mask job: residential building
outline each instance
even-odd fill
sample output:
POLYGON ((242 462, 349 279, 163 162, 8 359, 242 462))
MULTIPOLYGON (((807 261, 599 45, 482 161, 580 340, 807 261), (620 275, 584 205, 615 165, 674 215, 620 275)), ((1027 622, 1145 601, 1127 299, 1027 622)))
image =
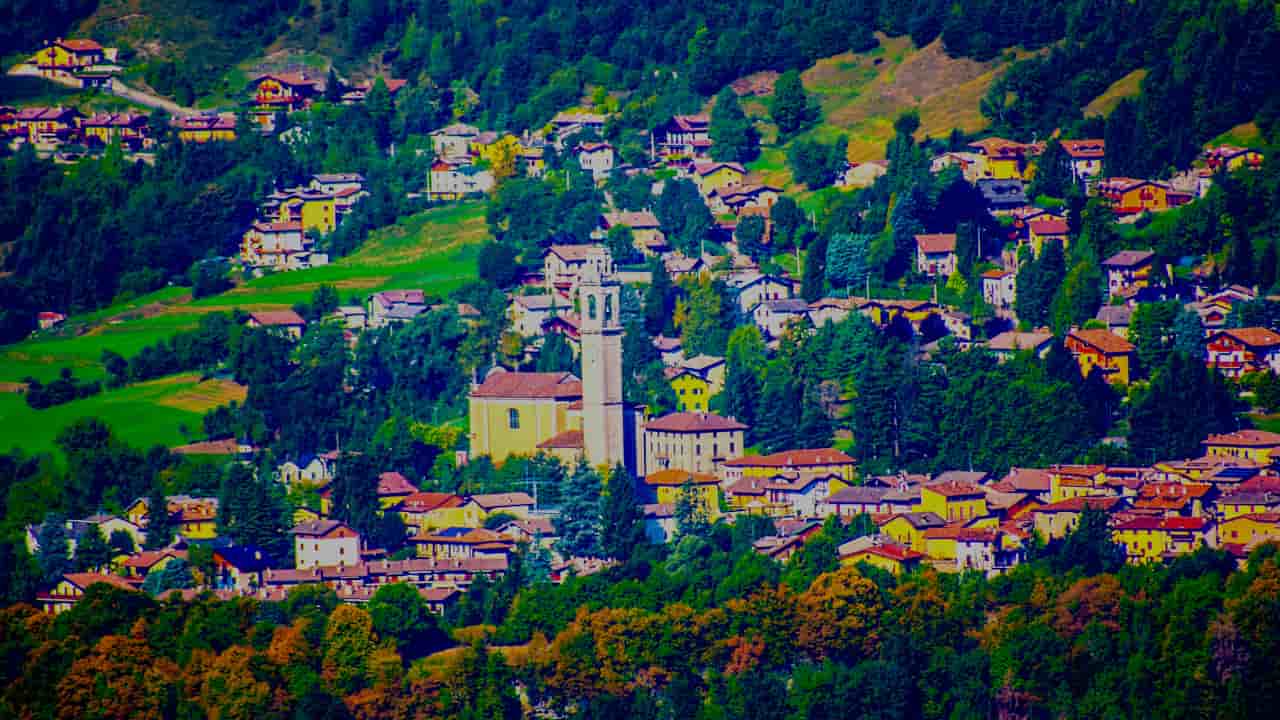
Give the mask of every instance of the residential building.
POLYGON ((981 277, 983 298, 986 303, 997 309, 1005 309, 1012 308, 1016 300, 1016 272, 998 268, 984 271, 981 277))
POLYGON ((435 529, 457 524, 453 521, 458 512, 447 512, 464 506, 464 498, 451 493, 431 492, 418 492, 403 498, 390 509, 400 514, 402 520, 407 528, 416 529, 416 534, 424 535, 435 529))
POLYGON ((383 290, 372 294, 368 298, 368 316, 367 323, 370 328, 378 328, 410 321, 418 315, 428 311, 425 293, 419 289, 383 290))
POLYGON ((1102 323, 1109 331, 1118 336, 1128 339, 1128 333, 1133 314, 1134 308, 1127 305, 1105 305, 1100 307, 1094 318, 1102 323))
POLYGON ((605 213, 601 216, 600 230, 593 238, 603 240, 609 230, 616 226, 624 226, 631 229, 635 247, 647 256, 658 255, 667 251, 670 247, 660 228, 660 223, 651 211, 625 211, 605 213))
POLYGON ((415 548, 417 557, 441 560, 466 560, 499 558, 506 559, 514 548, 514 540, 491 530, 475 527, 448 527, 427 535, 419 535, 408 538, 409 544, 415 548))
POLYGON ((791 299, 793 287, 790 280, 770 274, 754 273, 729 282, 730 287, 737 291, 737 303, 740 311, 745 315, 750 315, 760 303, 772 300, 791 299))
POLYGON ((70 573, 64 575, 51 590, 37 594, 36 600, 43 612, 54 615, 64 612, 74 606, 92 585, 103 584, 124 590, 137 591, 136 587, 124 579, 116 575, 93 573, 70 573))
POLYGON ((1125 506, 1128 501, 1119 497, 1073 497, 1036 508, 1031 511, 1036 532, 1047 541, 1065 537, 1078 526, 1081 516, 1087 509, 1109 514, 1125 506))
POLYGON ((689 472, 711 474, 717 472, 721 463, 740 454, 744 448, 744 432, 747 426, 731 418, 726 418, 710 413, 675 412, 649 421, 644 427, 644 471, 646 475, 666 469, 675 469, 689 472))
POLYGON ((674 115, 651 132, 651 159, 662 159, 668 161, 678 161, 707 157, 712 143, 709 136, 710 116, 705 113, 693 115, 674 115))
POLYGON ((63 73, 70 73, 82 70, 104 63, 106 59, 105 48, 92 39, 68 39, 58 38, 52 41, 46 41, 41 49, 30 60, 35 65, 42 75, 47 77, 63 73))
POLYGON ((150 139, 149 119, 146 115, 124 112, 126 113, 98 113, 82 121, 80 125, 86 144, 105 146, 117 143, 125 150, 136 152, 150 147, 154 142, 150 139))
POLYGON ((918 567, 925 558, 924 554, 902 544, 876 536, 869 536, 849 541, 838 547, 837 554, 841 565, 854 566, 864 563, 898 576, 911 572, 918 567))
POLYGON ((55 106, 57 107, 28 107, 19 109, 12 120, 13 128, 11 133, 17 135, 33 145, 57 146, 75 140, 80 132, 80 124, 84 116, 79 110, 73 107, 55 106))
POLYGON ((1026 195, 1024 183, 1020 180, 982 179, 977 182, 977 188, 983 197, 985 205, 990 213, 997 216, 1009 214, 1018 208, 1028 205, 1028 199, 1026 195))
POLYGON ((896 514, 880 523, 880 532, 904 547, 908 547, 919 552, 924 552, 926 546, 924 534, 928 529, 946 526, 948 522, 936 513, 913 511, 896 514))
POLYGON ((1086 377, 1097 367, 1109 383, 1127 385, 1130 381, 1130 368, 1135 349, 1134 345, 1123 338, 1103 329, 1078 329, 1070 332, 1065 340, 1065 346, 1073 355, 1079 364, 1082 375, 1086 377))
POLYGON ((1274 513, 1280 511, 1280 492, 1261 489, 1236 489, 1220 497, 1214 505, 1220 519, 1229 520, 1242 516, 1274 513))
POLYGON ((264 130, 273 130, 277 121, 277 115, 281 113, 290 113, 309 107, 314 98, 325 93, 325 79, 309 76, 305 71, 295 73, 270 73, 259 75, 250 82, 249 90, 253 97, 249 113, 254 122, 264 130))
POLYGON ((479 130, 473 126, 460 123, 455 123, 429 133, 435 157, 445 159, 467 158, 470 153, 471 144, 479 134, 479 130))
POLYGON ((557 291, 569 297, 575 295, 578 285, 579 275, 587 263, 588 257, 593 251, 598 252, 603 246, 596 244, 576 244, 572 245, 560 244, 552 244, 543 253, 543 277, 548 290, 557 291))
POLYGON ((916 250, 916 268, 919 273, 932 277, 950 277, 956 270, 957 265, 956 246, 956 236, 953 232, 948 234, 923 234, 915 236, 916 250))
POLYGON ((431 200, 457 200, 472 196, 490 192, 496 184, 492 172, 475 165, 449 160, 439 157, 432 165, 429 172, 427 194, 431 200))
POLYGON ((1214 173, 1222 171, 1233 172, 1241 168, 1256 169, 1260 168, 1264 159, 1262 153, 1252 149, 1224 145, 1207 149, 1203 155, 1209 171, 1214 173))
POLYGON ((722 193, 729 187, 741 185, 746 176, 746 170, 741 164, 734 162, 707 161, 705 162, 695 162, 692 167, 691 176, 693 181, 704 198, 710 196, 713 192, 722 193))
POLYGON ((1029 180, 1030 176, 1029 158, 1037 152, 1036 146, 1020 143, 997 137, 990 137, 970 143, 968 147, 972 148, 982 160, 981 177, 998 180, 1029 180))
POLYGON ((716 518, 719 514, 720 485, 715 475, 693 472, 677 469, 666 469, 650 473, 643 478, 642 489, 646 502, 676 506, 687 487, 695 495, 700 505, 710 518, 716 518))
POLYGON ((1154 263, 1154 253, 1146 250, 1125 250, 1114 255, 1102 262, 1102 267, 1107 274, 1109 294, 1114 297, 1128 290, 1149 286, 1154 263))
POLYGON ((1237 515, 1228 520, 1220 521, 1218 527, 1218 540, 1221 545, 1236 544, 1251 548, 1261 543, 1280 541, 1280 513, 1274 512, 1237 515))
POLYGON ((1256 429, 1244 429, 1230 433, 1209 435, 1204 444, 1206 455, 1220 457, 1243 458, 1269 464, 1275 463, 1280 457, 1277 452, 1280 448, 1280 434, 1256 429))
POLYGON ((948 480, 944 480, 924 484, 920 489, 921 495, 919 506, 920 511, 933 513, 950 522, 956 521, 965 522, 987 515, 986 492, 977 484, 956 480, 948 480))
POLYGON ((852 484, 856 475, 856 460, 845 453, 833 448, 815 448, 786 450, 766 455, 748 455, 734 458, 723 463, 721 471, 722 480, 726 485, 748 478, 767 479, 791 473, 819 476, 836 476, 846 485, 852 484))
POLYGON ((1061 140, 1060 144, 1067 157, 1072 176, 1081 187, 1087 191, 1092 189, 1094 182, 1102 174, 1105 157, 1105 139, 1084 139, 1082 140, 1061 140))
POLYGON ((1113 527, 1113 540, 1125 547, 1128 561, 1134 563, 1157 561, 1191 553, 1201 547, 1217 547, 1216 528, 1212 520, 1202 517, 1136 517, 1116 523, 1113 527))
POLYGON ((856 516, 862 514, 883 514, 891 511, 889 505, 884 502, 884 496, 889 492, 889 488, 872 486, 852 486, 841 489, 826 498, 824 510, 819 512, 820 515, 831 514, 847 517, 856 516))
POLYGON ((225 590, 248 591, 261 586, 263 572, 271 567, 271 560, 262 548, 254 546, 242 546, 235 545, 215 549, 212 556, 215 575, 211 582, 215 589, 225 590))
POLYGON ((580 167, 584 171, 591 174, 592 178, 597 182, 602 182, 609 176, 615 165, 615 151, 612 145, 606 142, 586 142, 578 145, 575 149, 580 167))
POLYGON ((1113 212, 1119 215, 1126 215, 1144 212, 1160 212, 1170 208, 1170 188, 1166 184, 1148 180, 1123 177, 1112 177, 1099 180, 1097 184, 1098 195, 1110 203, 1113 212))
POLYGON ((175 118, 171 121, 173 126, 177 131, 178 139, 183 142, 200 143, 224 141, 228 142, 236 140, 237 119, 234 114, 204 114, 175 118))
POLYGON ((1050 217, 1033 219, 1028 222, 1028 239, 1031 245, 1033 253, 1038 257, 1042 252, 1045 243, 1051 241, 1057 241, 1064 250, 1069 246, 1069 224, 1064 220, 1050 217))
POLYGON ((1266 327, 1249 327, 1245 328, 1226 328, 1210 332, 1206 341, 1206 365, 1217 369, 1228 377, 1239 377, 1247 373, 1268 371, 1280 373, 1280 334, 1266 327))
POLYGON ((1039 357, 1043 358, 1048 352, 1054 340, 1052 333, 1039 331, 1031 332, 1006 331, 989 340, 986 346, 1001 362, 1006 361, 1021 352, 1030 352, 1039 357))
POLYGON ((530 295, 516 295, 512 297, 508 312, 513 330, 525 337, 538 337, 542 335, 545 324, 553 317, 571 308, 570 301, 555 292, 530 295))
POLYGON ((296 569, 303 570, 317 567, 346 566, 357 564, 361 559, 361 538, 357 532, 342 522, 334 520, 316 520, 297 525, 290 532, 294 536, 295 562, 296 569))
POLYGON ((888 162, 884 159, 865 162, 847 162, 843 171, 836 180, 836 186, 843 188, 863 188, 872 186, 877 179, 888 173, 888 162))
POLYGON ((296 339, 301 338, 307 322, 293 310, 277 310, 275 311, 250 311, 246 326, 252 328, 269 328, 287 335, 296 339))
POLYGON ((753 320, 767 339, 775 339, 781 337, 788 327, 794 323, 807 324, 809 316, 809 305, 803 298, 787 298, 789 299, 766 300, 757 304, 751 314, 753 320))

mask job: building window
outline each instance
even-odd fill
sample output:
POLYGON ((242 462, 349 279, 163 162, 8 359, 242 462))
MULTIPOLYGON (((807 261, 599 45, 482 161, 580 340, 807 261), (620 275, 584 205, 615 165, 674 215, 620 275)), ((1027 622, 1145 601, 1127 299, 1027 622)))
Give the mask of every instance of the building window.
POLYGON ((519 410, 514 408, 508 409, 508 423, 510 429, 519 429, 520 425, 519 410))

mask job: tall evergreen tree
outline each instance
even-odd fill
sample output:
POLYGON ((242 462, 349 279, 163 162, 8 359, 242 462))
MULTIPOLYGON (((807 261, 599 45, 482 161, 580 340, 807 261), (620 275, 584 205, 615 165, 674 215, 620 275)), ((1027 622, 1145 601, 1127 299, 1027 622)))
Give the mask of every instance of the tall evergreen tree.
POLYGON ((600 554, 601 526, 600 510, 601 480, 599 474, 588 465, 584 459, 580 459, 570 475, 564 489, 561 500, 561 512, 557 519, 557 529, 560 535, 559 551, 567 557, 595 557, 600 554))
POLYGON ((802 130, 816 118, 817 110, 804 89, 799 72, 795 70, 790 70, 780 75, 774 86, 774 94, 770 107, 771 117, 777 125, 781 136, 788 137, 802 130))
POLYGON ((46 516, 41 528, 40 543, 36 558, 46 585, 58 582, 64 574, 71 571, 72 565, 69 541, 65 525, 65 517, 51 513, 46 516))
POLYGON ((826 269, 826 257, 828 253, 828 240, 820 233, 809 246, 805 259, 802 280, 801 296, 807 301, 812 302, 822 298, 825 291, 826 269))
POLYGON ((643 515, 636 498, 635 478, 620 464, 610 470, 606 491, 601 500, 601 527, 600 548, 604 557, 616 559, 624 563, 630 558, 635 547, 645 542, 643 515))
POLYGON ((81 535, 77 544, 74 559, 76 568, 83 572, 98 571, 108 566, 112 558, 112 551, 98 524, 94 523, 90 528, 81 535))
POLYGON ((716 102, 711 114, 709 136, 713 143, 711 153, 714 160, 745 163, 755 159, 759 152, 759 134, 751 120, 743 112, 736 93, 727 86, 716 97, 716 102))
POLYGON ((158 481, 153 486, 147 500, 147 520, 145 545, 146 549, 157 549, 166 547, 173 541, 175 530, 168 506, 167 499, 158 481))

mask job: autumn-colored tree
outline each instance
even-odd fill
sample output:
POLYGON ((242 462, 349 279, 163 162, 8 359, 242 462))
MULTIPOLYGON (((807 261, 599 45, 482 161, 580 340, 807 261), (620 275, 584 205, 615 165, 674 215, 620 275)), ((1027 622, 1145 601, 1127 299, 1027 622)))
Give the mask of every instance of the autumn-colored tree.
POLYGON ((880 644, 879 620, 884 604, 878 587, 853 567, 843 567, 837 570, 819 575, 809 588, 798 596, 798 644, 814 658, 844 658, 855 659, 872 655, 880 644))
POLYGON ((254 670, 258 656, 252 648, 240 644, 229 648, 215 657, 204 654, 208 664, 200 674, 193 676, 192 670, 204 666, 206 661, 197 662, 193 654, 193 662, 188 665, 187 674, 196 684, 195 700, 207 717, 222 720, 252 720, 265 716, 274 696, 270 683, 258 678, 254 670))
POLYGON ((145 638, 140 634, 127 636, 109 635, 104 637, 85 655, 77 659, 59 684, 57 714, 59 718, 75 719, 92 718, 126 720, 170 717, 172 712, 169 688, 179 674, 178 667, 169 659, 155 656, 145 638))
POLYGON ((344 604, 338 606, 329 617, 323 647, 322 676, 327 688, 336 695, 348 695, 360 689, 366 683, 369 658, 375 647, 371 617, 364 609, 344 604))
POLYGON ((760 658, 766 666, 780 667, 788 663, 792 658, 794 643, 798 628, 797 595, 786 585, 768 585, 745 598, 729 600, 726 604, 727 616, 730 620, 730 630, 738 636, 744 636, 761 644, 760 658))

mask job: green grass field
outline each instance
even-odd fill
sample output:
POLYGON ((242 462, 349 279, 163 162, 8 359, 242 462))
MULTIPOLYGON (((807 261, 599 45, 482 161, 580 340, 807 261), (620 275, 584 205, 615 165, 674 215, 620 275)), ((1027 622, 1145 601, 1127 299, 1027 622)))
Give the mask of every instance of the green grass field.
MULTIPOLYGON (((359 251, 324 267, 260 277, 221 295, 192 301, 187 288, 170 288, 71 319, 61 327, 0 350, 0 383, 17 383, 29 376, 45 381, 56 378, 62 367, 71 367, 80 379, 101 379, 106 374, 99 360, 105 348, 129 357, 148 345, 195 326, 201 314, 241 308, 245 310, 286 308, 307 300, 320 284, 335 285, 344 301, 382 289, 417 288, 442 297, 475 276, 478 247, 488 235, 482 203, 470 203, 424 211, 373 233, 359 251)), ((21 446, 33 451, 49 449, 60 428, 82 416, 101 417, 125 439, 140 446, 181 444, 186 441, 177 426, 182 422, 198 435, 201 415, 216 404, 205 406, 197 400, 178 408, 164 403, 195 385, 190 376, 176 376, 113 391, 43 411, 29 409, 19 394, 0 391, 0 450, 21 446)))
POLYGON ((202 435, 202 415, 230 394, 222 387, 199 383, 199 378, 192 374, 184 374, 105 392, 95 396, 42 410, 35 410, 27 406, 22 396, 15 393, 0 393, 0 451, 20 449, 29 454, 55 450, 55 438, 63 428, 80 418, 95 417, 108 424, 121 439, 143 449, 154 444, 177 445, 190 441, 181 431, 182 425, 188 429, 193 439, 202 435))

